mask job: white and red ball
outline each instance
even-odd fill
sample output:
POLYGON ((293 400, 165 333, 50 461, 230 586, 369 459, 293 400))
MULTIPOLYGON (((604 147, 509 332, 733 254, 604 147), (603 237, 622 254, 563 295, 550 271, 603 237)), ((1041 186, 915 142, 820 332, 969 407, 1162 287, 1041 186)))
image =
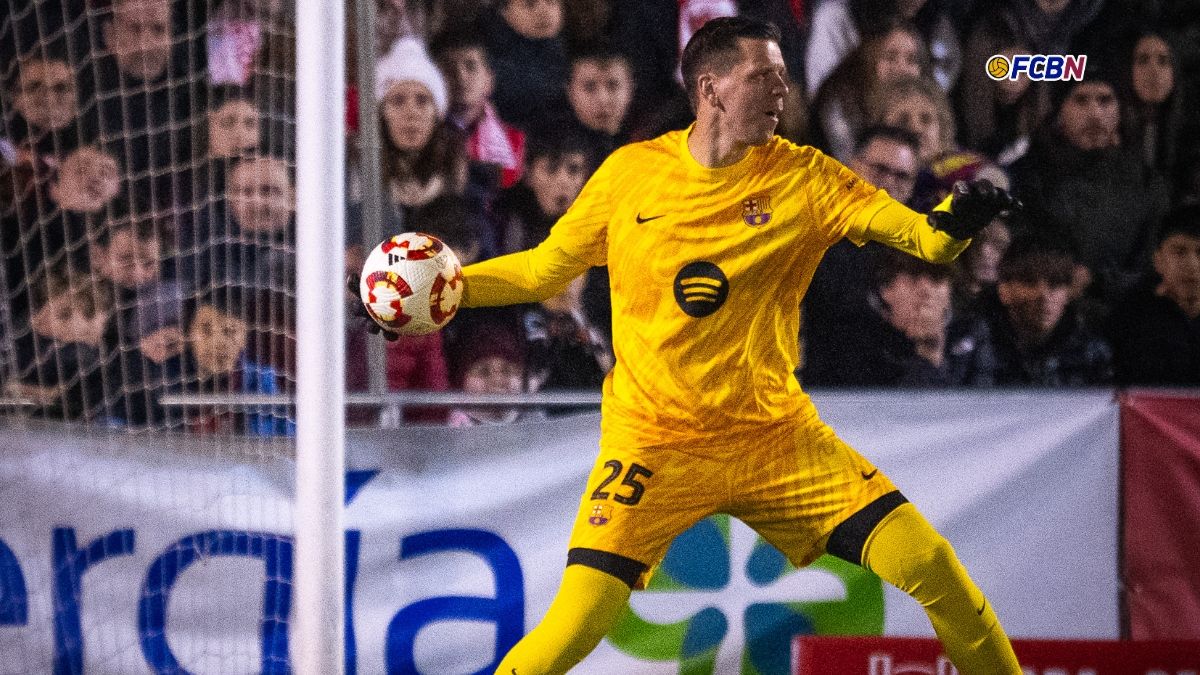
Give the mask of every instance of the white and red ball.
POLYGON ((367 258, 360 277, 360 296, 370 316, 386 330, 403 335, 424 335, 440 329, 456 314, 463 290, 463 279, 461 265, 455 253, 438 238, 421 233, 409 232, 391 237, 375 247, 367 258))

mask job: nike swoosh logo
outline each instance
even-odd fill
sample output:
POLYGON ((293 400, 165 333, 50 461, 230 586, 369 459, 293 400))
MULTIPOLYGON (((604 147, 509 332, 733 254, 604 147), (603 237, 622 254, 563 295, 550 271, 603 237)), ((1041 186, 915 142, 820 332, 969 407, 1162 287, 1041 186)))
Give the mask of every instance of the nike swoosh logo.
POLYGON ((878 472, 878 468, 877 468, 868 473, 864 473, 860 472, 860 474, 864 480, 869 480, 875 476, 878 472))
POLYGON ((987 602, 985 597, 983 601, 983 602, 980 607, 980 608, 977 609, 977 614, 981 616, 985 609, 987 605, 987 602))
POLYGON ((641 224, 664 217, 666 214, 655 216, 643 218, 639 212, 636 217, 636 223, 641 224))

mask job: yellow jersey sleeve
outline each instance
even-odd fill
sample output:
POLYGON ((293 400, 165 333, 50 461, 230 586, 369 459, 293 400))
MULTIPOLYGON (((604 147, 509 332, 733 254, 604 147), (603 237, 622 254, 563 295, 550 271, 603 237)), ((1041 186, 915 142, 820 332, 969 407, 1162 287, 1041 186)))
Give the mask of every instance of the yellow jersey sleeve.
POLYGON ((559 293, 590 267, 605 264, 606 256, 607 225, 611 216, 613 183, 615 172, 612 156, 592 176, 564 215, 555 223, 546 239, 534 248, 480 262, 464 268, 464 293, 462 303, 464 307, 490 306, 542 301, 559 293))
POLYGON ((912 210, 861 178, 838 161, 817 151, 812 157, 809 169, 819 180, 815 182, 826 187, 813 195, 813 211, 824 224, 831 244, 844 236, 860 246, 869 240, 881 243, 934 263, 947 263, 955 259, 968 245, 969 241, 958 240, 931 227, 926 216, 912 210))

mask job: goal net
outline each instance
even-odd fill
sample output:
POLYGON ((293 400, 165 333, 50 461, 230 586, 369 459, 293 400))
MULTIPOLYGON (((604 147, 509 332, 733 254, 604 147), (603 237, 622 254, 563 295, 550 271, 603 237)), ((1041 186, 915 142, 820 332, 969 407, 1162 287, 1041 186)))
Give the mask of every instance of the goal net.
POLYGON ((295 413, 288 405, 245 407, 228 396, 288 395, 295 389, 295 9, 289 0, 0 0, 0 440, 0 673, 283 672, 286 663, 292 553, 292 476, 286 471, 294 451, 295 413), (261 487, 278 483, 277 496, 261 487))
POLYGON ((2 375, 7 403, 32 417, 58 420, 86 428, 177 429, 196 433, 286 435, 293 426, 284 409, 254 412, 162 405, 164 394, 270 394, 288 391, 294 380, 294 82, 292 21, 281 2, 222 0, 115 0, 105 3, 77 0, 5 0, 3 129, 4 177, 2 375))

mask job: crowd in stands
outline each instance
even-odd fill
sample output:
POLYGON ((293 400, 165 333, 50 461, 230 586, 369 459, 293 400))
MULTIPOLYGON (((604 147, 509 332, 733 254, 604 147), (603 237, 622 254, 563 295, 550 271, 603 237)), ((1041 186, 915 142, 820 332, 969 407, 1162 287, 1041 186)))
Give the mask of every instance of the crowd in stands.
MULTIPOLYGON (((779 24, 791 80, 778 134, 796 143, 815 145, 913 209, 930 210, 962 179, 986 178, 1019 196, 1025 208, 990 225, 953 267, 930 265, 874 244, 836 243, 815 274, 803 309, 798 376, 806 387, 981 387, 1192 386, 1200 384, 1200 4, 1179 0, 376 0, 374 78, 360 82, 355 34, 347 51, 348 212, 344 261, 354 271, 375 242, 364 242, 367 157, 379 164, 383 233, 417 230, 441 237, 466 263, 527 248, 542 240, 594 171, 614 149, 691 123, 677 65, 683 43, 708 18, 741 12, 779 24), (995 54, 1087 55, 1083 81, 992 80, 984 64, 995 54), (369 90, 378 106, 379 147, 366 147, 355 103, 369 90)), ((36 415, 123 427, 279 435, 295 429, 285 410, 164 406, 163 394, 284 393, 295 383, 295 9, 286 0, 0 0, 8 5, 0 27, 0 392, 36 415)), ((607 274, 598 267, 558 296, 538 305, 461 312, 441 333, 387 343, 387 388, 480 393, 599 388, 613 361, 607 274)), ((467 425, 505 422, 545 412, 466 408, 409 411, 408 422, 467 425)), ((366 331, 347 326, 347 387, 367 390, 366 331)))

